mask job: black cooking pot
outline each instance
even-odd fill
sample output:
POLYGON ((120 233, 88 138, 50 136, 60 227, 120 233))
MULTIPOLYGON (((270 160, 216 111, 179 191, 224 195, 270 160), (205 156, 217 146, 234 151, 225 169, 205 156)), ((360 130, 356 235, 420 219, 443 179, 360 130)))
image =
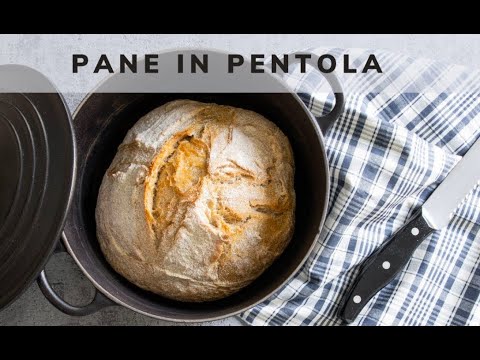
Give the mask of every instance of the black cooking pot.
MULTIPOLYGON (((36 209, 37 218, 29 217, 40 228, 47 228, 40 238, 42 249, 30 249, 37 233, 22 222, 23 228, 2 238, 2 220, 11 219, 12 211, 4 209, 13 208, 19 214, 23 208, 35 206, 33 200, 18 203, 7 191, 0 193, 0 257, 10 258, 8 273, 18 281, 24 281, 25 286, 14 285, 6 280, 0 264, 0 286, 11 286, 9 296, 0 297, 0 308, 10 302, 38 274, 38 284, 49 301, 60 310, 71 315, 86 315, 110 305, 121 305, 143 314, 157 318, 175 321, 201 321, 222 318, 248 309, 270 296, 293 276, 305 261, 318 238, 327 212, 329 188, 329 173, 323 135, 343 111, 344 99, 338 81, 333 74, 324 74, 335 93, 335 106, 329 114, 321 118, 315 118, 306 107, 300 97, 275 76, 265 73, 261 81, 271 82, 270 87, 276 91, 264 93, 104 93, 119 78, 114 75, 83 100, 73 117, 73 133, 68 120, 68 111, 59 94, 0 94, 0 143, 10 141, 10 153, 0 151, 0 162, 6 161, 19 167, 18 152, 11 149, 24 147, 3 129, 1 118, 5 128, 17 128, 10 119, 16 112, 10 109, 16 105, 18 116, 36 108, 35 123, 50 124, 46 138, 41 140, 46 149, 49 177, 45 176, 38 186, 44 190, 44 196, 56 203, 55 212, 44 213, 43 207, 36 209), (100 249, 96 236, 95 209, 98 192, 103 176, 125 135, 138 119, 153 109, 169 101, 186 98, 199 101, 230 105, 255 111, 274 122, 288 137, 292 146, 296 165, 295 186, 297 203, 294 235, 284 253, 253 283, 233 295, 221 300, 203 303, 185 303, 169 300, 139 288, 116 273, 106 261, 100 249), (43 269, 63 227, 63 245, 98 291, 90 304, 80 307, 70 305, 57 295, 49 283, 43 269), (58 179, 53 185, 48 179, 58 179), (64 219, 70 202, 70 207, 64 224, 64 219), (26 104, 17 104, 24 98, 26 104), (2 217, 2 211, 9 214, 2 217)), ((0 187, 22 189, 22 176, 0 179, 0 187)), ((6 67, 0 74, 15 71, 33 71, 20 68, 6 67)), ((45 156, 38 153, 31 161, 34 165, 45 156)), ((24 161, 20 167, 30 166, 24 161)), ((225 54, 212 52, 220 57, 225 54)))

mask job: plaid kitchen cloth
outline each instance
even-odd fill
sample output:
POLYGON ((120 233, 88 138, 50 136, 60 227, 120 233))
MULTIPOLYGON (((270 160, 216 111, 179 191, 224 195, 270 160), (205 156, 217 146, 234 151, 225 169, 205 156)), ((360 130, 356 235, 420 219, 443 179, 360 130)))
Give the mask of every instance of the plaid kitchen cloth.
MULTIPOLYGON (((371 254, 417 210, 480 135, 480 72, 459 66, 382 51, 355 49, 322 49, 313 49, 316 54, 331 54, 340 60, 349 53, 350 66, 359 68, 357 75, 337 72, 343 85, 346 101, 345 110, 325 138, 331 176, 330 201, 325 225, 310 257, 291 281, 268 300, 240 315, 243 320, 252 325, 340 325, 339 304, 359 273, 361 263, 371 254), (375 54, 383 73, 372 71, 362 74, 360 70, 371 52, 375 54)), ((476 187, 457 209, 448 227, 429 236, 417 249, 406 267, 394 280, 371 299, 352 325, 480 325, 480 190, 476 187)), ((301 97, 315 115, 326 113, 332 108, 333 96, 322 90, 326 83, 321 74, 312 68, 301 74, 298 67, 283 78, 301 97)))

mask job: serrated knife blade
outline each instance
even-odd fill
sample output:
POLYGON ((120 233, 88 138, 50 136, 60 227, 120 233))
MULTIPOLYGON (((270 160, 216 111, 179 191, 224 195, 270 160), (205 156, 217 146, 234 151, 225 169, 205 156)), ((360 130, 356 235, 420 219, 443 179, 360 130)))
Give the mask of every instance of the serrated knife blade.
POLYGON ((432 193, 420 209, 408 220, 406 224, 386 241, 363 263, 359 274, 344 299, 340 315, 343 320, 348 323, 352 322, 371 298, 381 289, 389 283, 405 266, 420 243, 434 231, 446 227, 457 208, 462 203, 478 184, 480 180, 480 139, 478 139, 442 182, 432 193))

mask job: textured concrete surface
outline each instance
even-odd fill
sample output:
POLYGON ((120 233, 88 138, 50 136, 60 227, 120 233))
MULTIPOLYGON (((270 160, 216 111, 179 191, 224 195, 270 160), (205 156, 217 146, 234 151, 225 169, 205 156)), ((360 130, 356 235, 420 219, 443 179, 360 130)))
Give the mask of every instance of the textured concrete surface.
MULTIPOLYGON (((427 57, 477 68, 480 63, 480 35, 254 35, 79 35, 57 36, 10 35, 0 37, 0 63, 8 62, 30 64, 45 72, 49 77, 55 77, 55 66, 62 66, 64 60, 56 60, 55 55, 74 52, 97 51, 104 49, 116 49, 123 52, 151 52, 169 48, 188 47, 201 47, 216 48, 246 54, 255 52, 268 53, 281 53, 305 48, 321 46, 344 47, 359 47, 375 49, 383 48, 419 57, 427 57)), ((64 315, 50 305, 42 295, 36 284, 33 284, 19 299, 0 313, 0 325, 176 325, 173 323, 152 319, 124 308, 116 307, 107 308, 93 315, 77 318, 64 315)), ((68 301, 78 305, 87 303, 94 293, 94 289, 67 254, 57 254, 50 261, 47 267, 47 273, 56 290, 68 301)), ((227 319, 198 325, 242 325, 241 321, 235 318, 227 319)), ((82 94, 66 95, 70 108, 74 110, 82 98, 82 94)), ((83 79, 83 83, 89 83, 90 79, 83 79)))

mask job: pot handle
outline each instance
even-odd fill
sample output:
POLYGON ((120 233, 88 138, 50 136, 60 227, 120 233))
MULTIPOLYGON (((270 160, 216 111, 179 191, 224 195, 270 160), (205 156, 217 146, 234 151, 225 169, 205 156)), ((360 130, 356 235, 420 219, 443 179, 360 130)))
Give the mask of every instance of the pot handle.
MULTIPOLYGON (((46 275, 45 270, 42 270, 37 280, 38 285, 43 294, 49 302, 59 310, 68 315, 75 316, 83 316, 92 314, 106 307, 117 305, 109 299, 96 289, 95 295, 92 301, 88 304, 84 306, 75 306, 68 303, 58 295, 49 282, 46 275)), ((53 253, 63 252, 67 252, 60 241, 53 253)), ((62 233, 62 238, 65 236, 62 233)))
MULTIPOLYGON (((327 114, 323 116, 315 117, 324 136, 325 136, 328 131, 333 124, 340 116, 344 109, 345 104, 343 90, 340 82, 338 78, 333 71, 328 73, 318 70, 325 78, 329 84, 333 91, 335 96, 335 104, 332 110, 327 114)), ((316 69, 318 69, 319 56, 309 51, 304 52, 298 52, 294 54, 311 56, 306 62, 316 69)))

